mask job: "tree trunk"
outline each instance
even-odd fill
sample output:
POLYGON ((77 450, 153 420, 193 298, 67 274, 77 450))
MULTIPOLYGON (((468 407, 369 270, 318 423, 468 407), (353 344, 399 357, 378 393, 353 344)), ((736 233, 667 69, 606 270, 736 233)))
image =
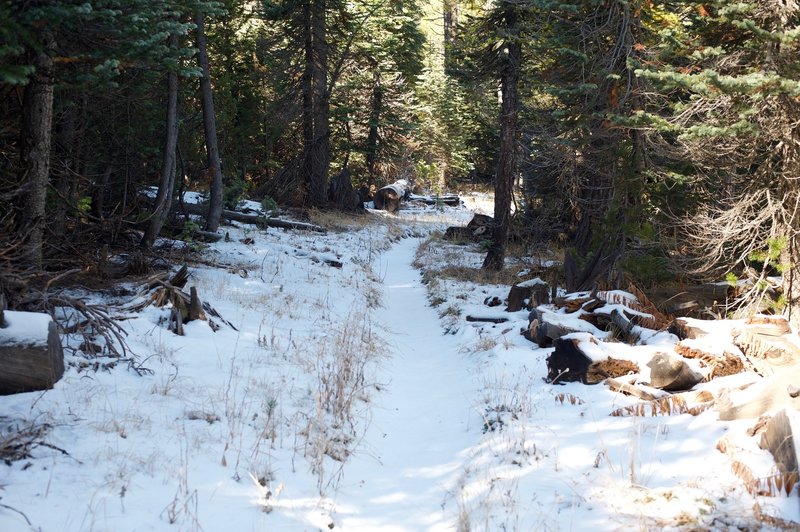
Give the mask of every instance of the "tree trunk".
MULTIPOLYGON (((56 120, 55 132, 56 152, 59 156, 61 163, 51 170, 53 177, 54 187, 58 195, 53 210, 48 217, 51 221, 52 232, 57 241, 63 237, 66 230, 66 222, 69 204, 71 203, 74 192, 74 177, 77 173, 77 158, 80 150, 77 146, 78 117, 76 105, 68 105, 64 110, 60 121, 56 120)), ((72 99, 69 94, 65 99, 72 99)))
POLYGON ((204 26, 204 13, 195 13, 197 54, 198 64, 202 72, 200 83, 204 130, 210 178, 210 199, 209 212, 206 222, 205 230, 213 232, 218 229, 223 206, 223 182, 218 148, 214 105, 210 77, 209 63, 204 26))
POLYGON ((787 242, 782 250, 780 259, 782 274, 782 292, 785 298, 786 304, 784 313, 791 324, 796 328, 800 328, 800 213, 795 212, 789 221, 787 242))
POLYGON ((378 126, 383 105, 383 90, 381 82, 381 75, 380 68, 376 60, 373 65, 373 81, 371 105, 368 134, 366 144, 366 149, 367 187, 374 185, 376 180, 377 174, 376 166, 377 162, 377 155, 379 136, 378 126))
POLYGON ((453 58, 452 50, 455 44, 456 31, 458 26, 458 2, 455 0, 446 0, 443 4, 443 26, 444 66, 446 73, 451 65, 453 58))
POLYGON ((22 253, 23 261, 36 268, 42 267, 42 255, 46 198, 50 171, 51 133, 53 110, 53 61, 50 55, 55 47, 54 39, 50 31, 45 29, 41 34, 43 47, 34 55, 33 61, 35 72, 24 91, 23 110, 20 144, 20 165, 21 171, 20 182, 25 189, 20 206, 21 214, 20 227, 27 229, 29 233, 24 245, 22 253))
POLYGON ((312 99, 314 138, 310 151, 309 200, 311 205, 317 207, 323 207, 327 202, 328 175, 330 163, 330 148, 329 99, 327 73, 328 67, 328 44, 326 40, 326 0, 313 0, 311 16, 312 64, 312 99))
POLYGON ((313 67, 314 63, 313 58, 314 53, 312 27, 312 10, 311 1, 309 0, 303 4, 303 16, 305 65, 301 82, 302 90, 302 120, 303 142, 303 163, 302 172, 305 189, 305 196, 310 197, 313 167, 312 162, 314 138, 314 120, 313 67))
MULTIPOLYGON (((175 181, 176 167, 176 153, 178 134, 178 71, 169 71, 167 77, 167 100, 166 127, 164 149, 161 172, 154 211, 141 242, 143 248, 150 247, 159 233, 170 211, 175 181)), ((179 42, 177 34, 171 34, 168 40, 168 46, 175 48, 179 42)))
POLYGON ((517 170, 516 151, 517 137, 518 85, 521 60, 521 44, 517 36, 517 14, 513 9, 508 12, 507 28, 511 39, 506 45, 507 57, 502 70, 501 81, 502 102, 500 120, 501 130, 500 149, 495 181, 494 223, 492 235, 492 241, 482 267, 483 269, 498 271, 504 267, 505 250, 508 234, 514 178, 517 170))

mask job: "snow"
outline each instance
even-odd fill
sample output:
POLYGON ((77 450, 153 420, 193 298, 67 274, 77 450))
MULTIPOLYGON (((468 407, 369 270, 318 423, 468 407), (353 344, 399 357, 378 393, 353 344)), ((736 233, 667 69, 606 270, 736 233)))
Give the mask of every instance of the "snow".
POLYGON ((527 288, 539 285, 546 285, 547 283, 539 278, 537 277, 517 284, 517 286, 527 288))
MULTIPOLYGON (((467 314, 486 315, 485 297, 507 294, 509 286, 479 284, 438 275, 424 280, 413 264, 436 269, 451 263, 477 268, 483 257, 478 247, 445 248, 426 244, 427 235, 469 220, 473 209, 491 213, 482 196, 464 196, 468 208, 417 208, 392 216, 376 212, 350 230, 322 235, 236 225, 227 229, 232 241, 209 244, 203 265, 192 265, 190 284, 232 327, 211 316, 220 327, 215 333, 205 320, 188 323, 183 337, 165 328, 170 309, 150 306, 138 313, 125 310, 137 302, 93 297, 116 308, 140 372, 106 355, 94 356, 106 365, 87 371, 78 336, 63 337, 67 372, 51 391, 0 397, 2 433, 40 423, 50 428, 29 457, 0 468, 0 531, 9 532, 35 530, 333 530, 356 531, 711 529, 766 528, 752 516, 754 502, 781 518, 797 519, 796 497, 751 497, 731 470, 731 459, 714 448, 721 437, 729 437, 761 459, 767 458, 745 433, 752 421, 719 422, 717 412, 651 417, 608 415, 637 401, 601 386, 545 384, 547 349, 538 348, 518 334, 527 324, 526 312, 503 313, 508 323, 466 323, 467 314), (324 263, 329 259, 343 263, 340 269, 324 263)), ((592 343, 593 357, 641 360, 676 343, 675 336, 641 329, 643 345, 592 343)), ((572 314, 554 314, 584 342, 609 336, 572 314)), ((709 330, 717 345, 730 344, 730 325, 709 330)), ((746 377, 725 377, 735 385, 746 377)))
POLYGON ((52 320, 48 314, 27 312, 9 311, 4 312, 5 327, 0 328, 0 346, 14 345, 21 346, 39 347, 47 345, 49 325, 52 320))

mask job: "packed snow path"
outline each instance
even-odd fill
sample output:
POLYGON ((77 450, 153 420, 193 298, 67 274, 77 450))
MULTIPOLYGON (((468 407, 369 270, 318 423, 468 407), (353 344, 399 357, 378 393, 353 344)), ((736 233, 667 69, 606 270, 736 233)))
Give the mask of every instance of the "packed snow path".
POLYGON ((384 391, 375 395, 370 425, 360 449, 345 467, 343 480, 337 495, 335 522, 346 530, 424 530, 453 529, 455 516, 451 488, 459 474, 462 461, 459 456, 470 444, 467 436, 475 386, 469 362, 459 351, 453 336, 444 336, 439 316, 429 303, 418 271, 410 266, 419 240, 406 238, 382 256, 380 273, 384 279, 383 307, 377 311, 376 322, 385 328, 391 352, 379 372, 386 380, 384 391))

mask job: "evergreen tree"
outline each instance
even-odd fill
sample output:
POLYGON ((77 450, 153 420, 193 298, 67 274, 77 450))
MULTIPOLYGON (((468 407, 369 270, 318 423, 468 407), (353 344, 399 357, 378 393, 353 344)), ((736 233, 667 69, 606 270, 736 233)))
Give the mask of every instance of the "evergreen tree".
POLYGON ((640 63, 638 73, 655 85, 661 98, 652 104, 651 112, 639 115, 639 122, 660 133, 659 173, 692 192, 697 204, 688 206, 682 221, 693 248, 700 251, 695 271, 719 273, 736 266, 758 266, 761 278, 772 272, 783 273, 783 308, 795 323, 800 322, 800 214, 797 207, 800 203, 800 127, 800 112, 797 102, 800 92, 800 8, 795 2, 719 0, 711 3, 677 2, 669 5, 674 22, 666 27, 650 61, 640 63))

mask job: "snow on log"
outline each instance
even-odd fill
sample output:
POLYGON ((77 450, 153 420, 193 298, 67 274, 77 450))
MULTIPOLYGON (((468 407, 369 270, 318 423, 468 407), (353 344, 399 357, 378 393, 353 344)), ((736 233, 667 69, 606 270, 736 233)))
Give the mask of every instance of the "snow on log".
POLYGON ((405 199, 410 194, 409 183, 405 180, 399 180, 378 190, 373 198, 373 202, 375 209, 382 210, 389 212, 396 212, 400 207, 400 202, 405 199))
POLYGON ((610 338, 610 333, 602 331, 588 321, 574 319, 568 315, 533 308, 529 314, 529 326, 525 336, 536 343, 541 347, 548 347, 552 341, 565 335, 578 332, 588 333, 601 340, 610 338))
POLYGON ((668 391, 679 391, 688 390, 703 380, 703 375, 690 367, 685 361, 678 357, 665 353, 658 353, 646 364, 650 369, 650 384, 652 387, 668 391))
POLYGON ((0 327, 0 395, 49 389, 60 379, 64 372, 63 351, 55 322, 47 314, 24 312, 4 311, 4 326, 0 327))
POLYGON ((800 382, 800 366, 794 366, 783 370, 768 378, 764 378, 742 390, 721 390, 716 399, 717 408, 720 413, 719 420, 725 420, 750 419, 757 418, 763 414, 781 409, 785 407, 789 407, 795 410, 800 410, 800 394, 797 387, 800 382))
POLYGON ((740 330, 734 332, 734 343, 742 352, 757 372, 763 376, 768 377, 789 367, 800 363, 800 347, 788 338, 788 334, 791 330, 788 323, 784 318, 763 316, 751 318, 740 330))

